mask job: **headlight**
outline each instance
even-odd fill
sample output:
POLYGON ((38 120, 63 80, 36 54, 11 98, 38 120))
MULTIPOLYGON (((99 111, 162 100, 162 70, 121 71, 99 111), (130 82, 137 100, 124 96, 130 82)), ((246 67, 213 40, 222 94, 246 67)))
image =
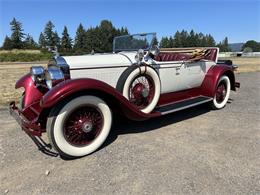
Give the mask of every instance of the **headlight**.
POLYGON ((45 78, 47 87, 50 89, 54 86, 60 82, 66 80, 64 79, 64 75, 63 73, 60 69, 56 68, 55 69, 53 68, 48 68, 47 72, 46 70, 45 73, 45 78))
POLYGON ((44 79, 45 75, 45 71, 43 67, 41 66, 32 66, 30 70, 31 76, 32 76, 32 80, 33 80, 35 84, 37 84, 41 83, 44 79))

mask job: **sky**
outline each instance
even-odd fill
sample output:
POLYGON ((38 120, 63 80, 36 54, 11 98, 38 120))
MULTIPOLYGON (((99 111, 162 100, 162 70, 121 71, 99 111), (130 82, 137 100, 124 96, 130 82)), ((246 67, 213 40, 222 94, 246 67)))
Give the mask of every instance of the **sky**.
POLYGON ((227 36, 230 43, 245 42, 248 40, 252 40, 260 41, 260 0, 187 0, 131 0, 106 0, 108 1, 100 0, 39 0, 0 0, 0 45, 2 45, 5 36, 11 34, 9 23, 14 17, 23 24, 24 33, 32 35, 37 42, 39 35, 43 30, 45 25, 50 19, 54 24, 56 29, 60 36, 65 24, 68 28, 70 36, 74 38, 77 27, 81 23, 87 28, 97 26, 101 20, 106 19, 112 21, 113 25, 117 27, 127 27, 131 34, 149 32, 156 32, 159 39, 163 36, 168 36, 172 35, 178 30, 184 29, 190 31, 191 29, 206 34, 211 33, 217 42, 222 40, 227 36))

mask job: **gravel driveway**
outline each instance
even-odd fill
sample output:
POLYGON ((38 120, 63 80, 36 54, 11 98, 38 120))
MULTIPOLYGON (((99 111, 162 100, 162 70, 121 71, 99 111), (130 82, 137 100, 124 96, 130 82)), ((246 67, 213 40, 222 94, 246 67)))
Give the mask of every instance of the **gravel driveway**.
POLYGON ((0 133, 0 194, 129 194, 194 194, 198 193, 205 194, 260 194, 260 81, 260 72, 255 73, 243 73, 236 76, 241 83, 241 88, 238 93, 232 92, 230 102, 223 110, 211 111, 204 105, 144 122, 133 122, 125 120, 116 123, 108 140, 100 150, 89 156, 73 160, 64 160, 58 157, 51 157, 40 152, 32 141, 25 133, 21 131, 15 121, 10 117, 6 108, 0 108, 0 122, 1 126, 0 133))

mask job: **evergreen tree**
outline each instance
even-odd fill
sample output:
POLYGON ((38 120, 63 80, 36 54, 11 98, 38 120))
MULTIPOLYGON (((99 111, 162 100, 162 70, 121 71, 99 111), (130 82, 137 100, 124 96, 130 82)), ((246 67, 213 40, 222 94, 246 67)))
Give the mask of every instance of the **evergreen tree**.
POLYGON ((24 41, 24 47, 27 49, 36 49, 37 48, 37 44, 34 40, 32 36, 29 34, 28 33, 24 41))
POLYGON ((208 47, 212 47, 216 46, 216 43, 212 35, 208 34, 207 36, 206 34, 206 46, 208 47))
POLYGON ((128 34, 128 32, 127 28, 116 29, 113 25, 111 21, 106 20, 102 20, 104 21, 101 21, 100 25, 95 27, 96 28, 89 28, 86 32, 86 45, 85 43, 86 50, 87 52, 91 52, 93 50, 96 52, 111 52, 113 47, 113 40, 115 36, 118 36, 128 34))
POLYGON ((80 23, 77 29, 75 38, 74 45, 73 49, 77 52, 80 53, 84 51, 86 51, 86 31, 84 29, 83 25, 80 23))
POLYGON ((12 42, 12 48, 18 49, 22 49, 24 45, 23 46, 23 41, 24 35, 22 27, 22 23, 21 23, 14 18, 12 18, 14 19, 10 22, 12 34, 11 33, 11 38, 10 38, 12 42))
POLYGON ((57 46, 55 47, 60 48, 61 46, 61 40, 56 30, 53 34, 53 46, 57 46))
POLYGON ((6 36, 4 40, 4 42, 2 48, 2 49, 9 50, 13 49, 13 47, 11 39, 7 36, 6 36))
POLYGON ((158 41, 156 37, 155 37, 153 41, 153 45, 158 45, 158 41))
POLYGON ((225 39, 216 46, 219 47, 220 51, 223 52, 228 52, 232 50, 230 49, 228 43, 228 39, 226 36, 225 39))
POLYGON ((179 47, 190 47, 188 41, 189 33, 187 31, 183 30, 182 31, 180 34, 181 42, 181 46, 179 47))
POLYGON ((169 37, 168 47, 171 48, 175 47, 174 44, 174 40, 172 36, 169 37))
POLYGON ((55 26, 54 25, 51 21, 48 21, 44 29, 44 34, 45 42, 46 46, 48 46, 52 47, 56 45, 56 41, 58 40, 55 40, 54 36, 54 32, 53 30, 55 26))
POLYGON ((45 48, 46 46, 46 41, 44 36, 42 32, 40 34, 38 43, 41 48, 45 48))
MULTIPOLYGON (((128 35, 129 33, 127 28, 124 28, 122 27, 118 34, 116 36, 124 35, 128 35)), ((118 30, 119 30, 119 29, 118 28, 118 30)))
POLYGON ((160 42, 160 47, 163 48, 168 48, 169 44, 169 39, 166 37, 162 37, 162 38, 160 42))
POLYGON ((115 29, 112 24, 111 21, 106 20, 102 20, 99 27, 98 31, 99 35, 99 43, 100 43, 99 47, 100 51, 105 52, 110 52, 112 51, 112 47, 113 39, 115 35, 115 29))
POLYGON ((176 48, 180 47, 183 47, 182 42, 182 40, 181 35, 179 31, 178 30, 175 34, 173 39, 174 43, 174 47, 178 47, 176 48))
POLYGON ((64 28, 62 35, 61 42, 61 50, 64 51, 68 52, 71 51, 72 47, 72 40, 69 35, 68 32, 67 28, 65 25, 64 28))
POLYGON ((198 40, 195 32, 193 31, 195 30, 191 30, 187 38, 187 43, 189 46, 190 47, 197 47, 198 45, 198 40))

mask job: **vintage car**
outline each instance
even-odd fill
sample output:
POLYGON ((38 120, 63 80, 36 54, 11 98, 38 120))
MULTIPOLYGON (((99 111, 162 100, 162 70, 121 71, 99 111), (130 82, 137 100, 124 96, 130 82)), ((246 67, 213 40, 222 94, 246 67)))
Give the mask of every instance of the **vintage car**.
POLYGON ((56 55, 49 63, 46 69, 40 66, 32 66, 30 72, 17 81, 15 88, 24 88, 19 107, 14 102, 10 102, 10 112, 15 118, 26 133, 31 136, 39 138, 46 131, 52 147, 62 156, 69 157, 77 157, 87 155, 98 149, 105 141, 111 129, 112 119, 120 114, 125 116, 129 119, 141 121, 181 110, 207 102, 213 109, 222 109, 228 101, 231 90, 236 91, 240 84, 235 81, 234 69, 238 68, 229 61, 218 61, 218 48, 164 49, 154 45, 156 33, 148 33, 115 37, 113 45, 113 53, 93 54, 77 56, 63 56, 56 55))

